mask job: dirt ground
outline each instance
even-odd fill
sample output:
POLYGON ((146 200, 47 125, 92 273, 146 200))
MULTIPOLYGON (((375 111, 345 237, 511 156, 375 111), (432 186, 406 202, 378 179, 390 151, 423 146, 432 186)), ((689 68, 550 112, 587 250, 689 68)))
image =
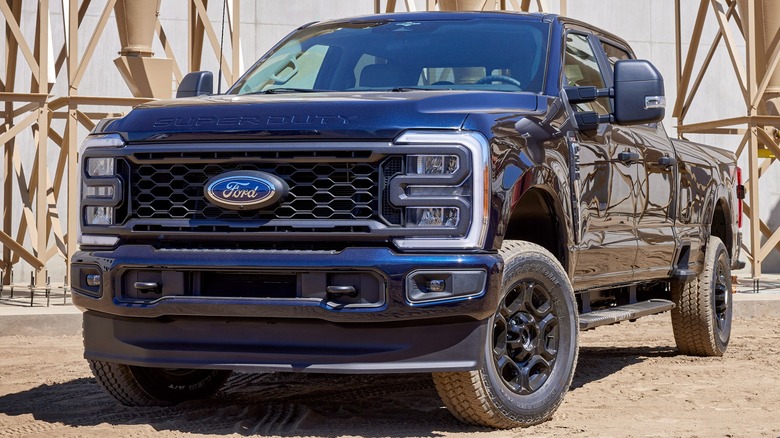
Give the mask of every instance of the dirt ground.
POLYGON ((667 314, 582 333, 580 358, 573 385, 565 401, 552 420, 527 430, 493 431, 459 424, 443 407, 427 375, 387 376, 346 376, 274 374, 235 374, 215 400, 188 403, 174 408, 125 408, 118 405, 98 387, 82 357, 81 338, 76 336, 0 337, 0 437, 101 437, 254 435, 275 436, 411 436, 454 437, 473 435, 488 437, 525 436, 623 436, 780 437, 780 319, 755 319, 735 320, 732 342, 724 358, 696 358, 677 355, 667 314))

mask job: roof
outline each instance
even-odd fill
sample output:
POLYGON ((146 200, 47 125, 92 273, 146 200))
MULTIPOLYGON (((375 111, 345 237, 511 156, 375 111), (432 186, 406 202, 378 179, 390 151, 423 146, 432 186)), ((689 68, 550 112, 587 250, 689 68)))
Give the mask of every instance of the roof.
POLYGON ((384 13, 336 19, 318 23, 317 24, 348 22, 379 21, 424 21, 447 20, 469 20, 479 16, 487 18, 498 19, 542 20, 556 17, 552 14, 532 13, 509 11, 424 11, 422 12, 402 12, 384 13))
POLYGON ((595 33, 621 43, 627 47, 631 47, 623 38, 585 22, 556 14, 532 12, 504 11, 423 11, 419 12, 399 12, 375 14, 344 18, 306 24, 304 28, 310 25, 374 21, 425 21, 448 20, 469 20, 479 16, 492 19, 512 19, 557 22, 564 25, 569 24, 589 29, 595 33))

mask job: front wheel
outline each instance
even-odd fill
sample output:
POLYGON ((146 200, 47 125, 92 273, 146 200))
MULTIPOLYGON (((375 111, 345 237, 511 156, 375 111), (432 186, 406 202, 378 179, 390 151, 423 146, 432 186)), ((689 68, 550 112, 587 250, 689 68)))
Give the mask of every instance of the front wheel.
POLYGON ((213 370, 181 369, 169 369, 133 366, 103 361, 89 360, 90 367, 99 384, 118 401, 125 406, 162 406, 175 404, 190 400, 210 397, 220 388, 230 375, 231 371, 213 370))
POLYGON ((454 416, 467 423, 496 428, 509 428, 534 425, 549 419, 561 403, 572 381, 578 353, 578 312, 573 290, 566 274, 559 262, 545 249, 535 244, 519 241, 505 241, 501 251, 505 264, 502 285, 502 296, 497 309, 490 321, 490 330, 484 345, 484 364, 479 371, 434 373, 433 378, 440 397, 454 416))

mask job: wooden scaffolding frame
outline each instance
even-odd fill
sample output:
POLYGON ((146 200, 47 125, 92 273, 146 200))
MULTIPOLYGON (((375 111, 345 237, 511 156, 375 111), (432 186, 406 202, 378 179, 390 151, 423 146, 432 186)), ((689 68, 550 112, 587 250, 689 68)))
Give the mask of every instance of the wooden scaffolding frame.
MULTIPOLYGON (((747 198, 744 203, 744 211, 750 223, 749 246, 743 244, 742 249, 750 264, 753 278, 761 278, 761 262, 774 250, 780 250, 780 229, 771 229, 759 216, 760 179, 780 155, 780 148, 775 127, 780 126, 780 116, 767 115, 760 109, 772 76, 780 60, 780 44, 776 44, 770 56, 759 49, 756 20, 742 20, 736 0, 700 0, 690 39, 683 38, 681 0, 675 0, 676 53, 677 65, 677 96, 672 115, 678 119, 677 132, 682 139, 687 134, 717 134, 742 136, 736 150, 738 158, 747 153, 748 168, 747 177, 743 182, 747 192, 747 198), (726 48, 743 100, 736 105, 744 105, 746 115, 697 123, 686 123, 686 117, 697 96, 701 94, 700 86, 709 69, 717 49, 722 46, 726 48), (717 20, 717 29, 700 66, 696 67, 698 50, 703 37, 705 22, 709 16, 717 20), (682 45, 686 40, 690 44, 687 54, 683 58, 682 45), (745 57, 741 54, 738 45, 741 39, 745 44, 745 57), (760 77, 758 66, 766 66, 766 72, 760 77), (767 239, 761 244, 762 235, 767 239)), ((747 15, 755 18, 756 0, 749 0, 747 15)))
MULTIPOLYGON (((77 247, 79 190, 76 158, 80 139, 79 130, 91 130, 99 119, 123 114, 101 111, 101 107, 131 107, 152 99, 80 95, 79 88, 102 36, 107 31, 116 0, 107 0, 102 9, 95 29, 81 28, 89 7, 100 8, 99 2, 88 0, 61 0, 64 32, 61 45, 49 54, 51 26, 50 0, 38 0, 34 38, 27 37, 21 28, 22 0, 0 0, 0 14, 5 28, 4 79, 0 77, 0 148, 2 152, 3 198, 0 234, 2 282, 7 285, 11 280, 9 270, 22 260, 34 269, 34 287, 46 284, 45 269, 47 262, 58 256, 63 258, 68 272, 68 264, 77 247), (22 164, 21 148, 35 147, 35 156, 28 176, 22 164), (50 94, 55 81, 61 75, 67 75, 67 94, 60 96, 50 94), (30 90, 20 90, 17 81, 20 70, 31 75, 30 90), (33 145, 19 145, 16 138, 28 129, 32 132, 33 145), (51 144, 59 149, 56 165, 49 166, 48 150, 51 144), (51 121, 65 119, 64 132, 52 130, 51 121), (67 207, 63 213, 57 210, 57 202, 63 196, 67 196, 67 207), (79 50, 79 36, 89 38, 84 51, 79 50), (22 212, 19 222, 14 228, 14 211, 22 212), (61 213, 68 218, 66 228, 60 220, 61 213), (16 199, 21 199, 20 205, 14 205, 16 199)), ((176 60, 169 38, 158 17, 155 32, 167 57, 173 60, 172 85, 182 79, 182 64, 189 71, 200 70, 206 36, 216 58, 222 60, 222 71, 227 83, 232 83, 243 70, 240 39, 240 0, 224 0, 225 11, 226 45, 232 50, 222 54, 218 34, 208 17, 208 0, 187 0, 189 22, 187 60, 176 60)), ((223 0, 212 4, 222 10, 223 0)))

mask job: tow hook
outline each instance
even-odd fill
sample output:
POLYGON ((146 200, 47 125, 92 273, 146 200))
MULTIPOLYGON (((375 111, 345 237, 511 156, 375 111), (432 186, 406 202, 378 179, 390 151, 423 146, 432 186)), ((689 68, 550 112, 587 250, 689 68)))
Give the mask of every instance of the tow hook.
POLYGON ((347 297, 354 298, 358 296, 357 290, 352 286, 327 286, 326 291, 329 298, 338 298, 347 297))

